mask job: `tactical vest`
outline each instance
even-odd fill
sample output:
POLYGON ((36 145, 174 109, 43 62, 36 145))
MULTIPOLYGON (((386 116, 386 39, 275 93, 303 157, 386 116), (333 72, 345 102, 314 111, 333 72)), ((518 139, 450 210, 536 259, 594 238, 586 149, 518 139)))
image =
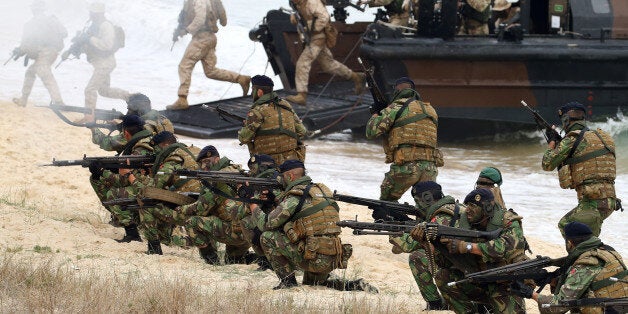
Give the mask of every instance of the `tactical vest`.
POLYGON ((282 99, 278 104, 270 102, 255 107, 263 116, 263 123, 256 132, 254 140, 254 149, 252 155, 257 154, 269 154, 267 155, 277 154, 297 149, 298 136, 296 132, 296 122, 294 118, 294 114, 288 102, 282 99))
POLYGON ((454 198, 450 196, 445 196, 429 207, 426 211, 426 221, 429 221, 437 215, 441 213, 444 213, 453 217, 454 217, 455 213, 456 202, 454 198))
MULTIPOLYGON (((197 1, 202 1, 206 3, 206 17, 204 25, 206 26, 199 29, 199 32, 204 31, 210 31, 216 33, 218 30, 216 23, 218 19, 214 8, 212 4, 213 0, 196 0, 197 1)), ((194 19, 196 15, 194 8, 194 4, 195 0, 188 0, 184 2, 183 10, 185 13, 183 25, 187 27, 191 24, 194 19)))
POLYGON ((150 152, 154 150, 150 143, 152 135, 151 133, 145 130, 135 133, 131 138, 124 147, 122 151, 119 155, 131 155, 136 150, 141 149, 150 152))
MULTIPOLYGON (((397 164, 401 164, 405 162, 418 160, 431 161, 436 161, 439 157, 440 152, 435 149, 437 145, 437 124, 438 118, 435 110, 430 104, 418 100, 414 100, 409 103, 406 109, 404 109, 400 117, 396 118, 389 132, 388 138, 384 143, 385 147, 385 151, 392 152, 393 156, 393 161, 397 164)), ((409 99, 399 99, 397 103, 404 103, 409 99)), ((440 155, 440 161, 442 161, 442 155, 440 155)))
MULTIPOLYGON (((597 265, 603 261, 604 267, 593 280, 589 286, 589 290, 593 294, 586 297, 603 298, 621 298, 628 297, 628 284, 623 282, 614 282, 609 280, 609 277, 615 277, 621 279, 625 278, 628 273, 620 255, 616 251, 609 249, 605 249, 605 245, 596 249, 588 251, 580 255, 573 265, 597 265)), ((581 308, 581 313, 601 313, 600 308, 588 307, 581 308)))
MULTIPOLYGON (((174 151, 167 156, 162 163, 173 162, 180 163, 184 169, 193 170, 198 170, 199 166, 195 159, 194 153, 191 153, 187 147, 177 147, 174 151)), ((171 185, 172 191, 200 192, 201 185, 198 180, 190 179, 181 179, 176 175, 174 181, 171 185)))
POLYGON ((392 14, 401 14, 405 13, 402 7, 403 3, 403 0, 394 0, 389 4, 384 6, 384 7, 389 15, 392 14))
MULTIPOLYGON (((615 197, 614 184, 616 172, 615 145, 613 139, 609 134, 599 129, 598 130, 585 132, 581 143, 585 144, 583 150, 574 152, 573 156, 565 160, 559 172, 559 179, 562 188, 575 188, 578 192, 579 199, 583 196, 593 199, 600 199, 608 197, 615 197), (596 185, 587 188, 588 185, 596 185)), ((573 136, 578 138, 582 130, 576 130, 568 133, 568 136, 573 136)))
POLYGON ((483 7, 486 3, 476 0, 467 0, 462 7, 461 14, 467 18, 473 19, 482 23, 486 23, 490 19, 491 13, 491 9, 490 4, 483 7))

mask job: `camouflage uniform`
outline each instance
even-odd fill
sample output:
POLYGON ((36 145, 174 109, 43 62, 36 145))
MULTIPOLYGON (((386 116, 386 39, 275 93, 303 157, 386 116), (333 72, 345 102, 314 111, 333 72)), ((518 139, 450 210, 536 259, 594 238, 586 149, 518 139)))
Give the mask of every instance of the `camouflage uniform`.
MULTIPOLYGON (((240 207, 241 203, 227 198, 236 196, 234 188, 224 183, 219 183, 214 186, 215 190, 203 186, 202 192, 197 202, 191 204, 180 206, 175 213, 175 222, 180 225, 183 225, 193 244, 198 247, 203 248, 210 246, 216 241, 226 244, 226 259, 232 258, 236 259, 244 256, 248 251, 250 245, 243 237, 240 226, 240 221, 233 219, 231 211, 236 210, 240 207)), ((222 157, 216 164, 211 166, 209 170, 215 171, 232 172, 242 172, 241 166, 232 163, 228 158, 222 157)))
POLYGON ((193 35, 192 39, 189 44, 178 67, 180 82, 180 86, 177 94, 182 97, 187 97, 190 87, 192 72, 197 62, 201 61, 205 75, 209 78, 222 81, 234 82, 238 82, 239 74, 231 71, 220 69, 215 67, 217 62, 216 55, 216 51, 217 39, 215 34, 218 30, 217 21, 224 27, 227 23, 227 17, 223 6, 221 0, 186 0, 184 4, 185 19, 184 21, 185 31, 193 35))
MULTIPOLYGON (((489 241, 477 244, 482 254, 481 256, 470 254, 454 255, 450 253, 439 243, 433 244, 443 258, 436 259, 439 263, 439 270, 434 278, 445 299, 453 310, 457 313, 467 313, 473 311, 477 311, 476 306, 473 302, 482 303, 492 308, 495 313, 525 313, 525 304, 522 298, 508 294, 508 283, 476 285, 472 284, 459 284, 453 287, 448 286, 447 283, 463 279, 465 273, 474 272, 517 262, 527 259, 524 253, 526 243, 520 222, 521 218, 511 211, 507 211, 497 206, 495 207, 493 216, 484 231, 492 231, 502 227, 503 230, 499 238, 489 241)), ((450 210, 441 210, 432 214, 431 222, 467 229, 481 230, 471 226, 463 210, 458 220, 455 213, 450 210)))
POLYGON ((543 156, 542 163, 543 170, 549 171, 559 168, 559 180, 562 188, 576 189, 579 204, 559 220, 558 226, 564 237, 563 227, 570 222, 575 221, 581 222, 589 226, 595 236, 599 236, 603 221, 611 215, 618 207, 614 183, 616 175, 615 146, 613 139, 609 134, 599 129, 594 131, 587 129, 582 140, 574 152, 571 158, 567 158, 579 135, 586 126, 583 122, 575 122, 566 129, 567 134, 555 149, 548 149, 543 156))
POLYGON ((90 33, 92 36, 83 47, 87 57, 87 61, 93 66, 94 71, 85 89, 85 107, 90 108, 95 108, 98 94, 104 97, 120 99, 126 101, 130 98, 130 92, 117 88, 111 88, 111 74, 116 66, 115 53, 117 36, 114 25, 109 20, 105 20, 97 25, 94 22, 90 28, 90 33))
MULTIPOLYGON (((105 134, 99 128, 91 128, 92 136, 92 142, 98 145, 102 149, 108 151, 114 151, 121 152, 127 143, 123 133, 121 133, 114 135, 105 134)), ((150 131, 151 136, 163 131, 168 131, 174 133, 174 128, 172 122, 167 118, 155 110, 151 110, 140 117, 145 121, 144 129, 150 131)))
POLYGON ((392 163, 381 185, 381 200, 397 201, 415 182, 428 181, 435 181, 438 173, 437 167, 442 166, 442 156, 436 147, 437 129, 437 114, 430 104, 418 100, 418 94, 413 89, 405 89, 398 93, 391 104, 386 108, 382 110, 380 115, 373 115, 368 122, 366 128, 366 138, 371 139, 382 135, 386 136, 383 144, 386 157, 386 163, 392 163))
POLYGON ((306 32, 310 34, 310 42, 304 49, 299 57, 295 66, 296 69, 295 78, 296 89, 298 93, 307 93, 310 72, 313 61, 317 61, 324 72, 335 75, 345 80, 353 79, 353 71, 343 64, 335 60, 330 50, 326 45, 326 35, 324 31, 326 27, 330 24, 330 15, 322 1, 318 0, 301 0, 296 2, 297 9, 307 26, 306 32))
POLYGON ((384 6, 389 19, 389 23, 400 26, 409 26, 410 8, 409 6, 406 8, 403 7, 403 0, 372 0, 368 1, 369 8, 370 7, 384 6))
POLYGON ((461 12, 463 18, 460 27, 459 32, 460 36, 466 34, 471 35, 489 35, 488 24, 491 13, 490 0, 467 0, 463 2, 462 7, 459 11, 461 12))
POLYGON ((304 274, 303 284, 320 284, 326 281, 330 272, 337 268, 346 268, 346 264, 351 252, 350 245, 342 245, 339 235, 341 230, 335 223, 339 221, 338 206, 331 198, 332 192, 322 184, 314 184, 308 176, 303 176, 288 185, 284 192, 278 198, 279 205, 266 216, 258 207, 253 212, 253 218, 263 232, 261 236, 262 247, 276 274, 282 279, 292 275, 295 270, 303 270, 304 274), (303 205, 298 209, 300 201, 303 205), (305 197, 306 189, 309 190, 305 197))
POLYGON ((276 92, 262 95, 253 105, 248 114, 243 127, 238 133, 238 138, 241 144, 248 144, 250 155, 263 154, 269 155, 275 160, 276 164, 280 164, 287 160, 293 159, 305 161, 305 145, 302 144, 301 140, 305 135, 307 131, 303 124, 288 102, 278 97, 276 92))
POLYGON ((25 24, 21 44, 19 48, 21 54, 26 54, 26 58, 36 60, 33 64, 28 67, 25 74, 25 79, 23 85, 21 98, 16 101, 18 105, 25 106, 34 84, 37 75, 40 79, 50 94, 53 103, 62 104, 63 102, 58 85, 51 71, 51 67, 57 57, 60 50, 63 49, 63 40, 67 35, 67 31, 55 16, 46 16, 42 14, 36 14, 33 18, 25 24))
MULTIPOLYGON (((200 181, 189 179, 183 179, 173 173, 176 170, 181 169, 198 170, 199 167, 195 160, 195 155, 191 152, 187 146, 181 143, 173 143, 157 153, 156 159, 151 172, 151 177, 148 181, 150 186, 177 192, 200 192, 200 181)), ((144 230, 144 238, 150 241, 161 241, 165 244, 169 244, 172 242, 177 245, 183 245, 176 239, 171 238, 174 225, 174 210, 164 205, 160 205, 153 207, 144 207, 139 210, 141 224, 144 230)))
MULTIPOLYGON (((577 245, 569 254, 563 268, 567 270, 560 276, 553 295, 538 295, 539 312, 543 313, 564 313, 569 309, 563 308, 542 308, 542 304, 557 304, 563 300, 574 300, 586 298, 623 298, 628 297, 628 284, 623 282, 612 282, 607 279, 611 277, 624 278, 628 272, 621 256, 611 247, 603 244, 599 238, 593 237, 577 245)), ((580 313, 603 313, 604 309, 592 307, 582 307, 580 313)))

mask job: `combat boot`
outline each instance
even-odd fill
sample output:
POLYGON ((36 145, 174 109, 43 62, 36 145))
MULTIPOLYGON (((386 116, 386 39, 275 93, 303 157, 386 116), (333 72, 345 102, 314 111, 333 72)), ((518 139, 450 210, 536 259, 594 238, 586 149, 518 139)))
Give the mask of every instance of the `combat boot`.
POLYGON ((17 105, 20 107, 25 107, 27 102, 25 99, 21 98, 13 98, 12 101, 17 105))
POLYGON ((303 92, 299 92, 295 95, 287 96, 286 99, 287 100, 292 103, 299 105, 306 105, 306 103, 307 93, 303 92))
POLYGON ((448 308, 444 303, 443 305, 443 301, 439 299, 440 300, 433 301, 429 301, 427 302, 427 306, 425 310, 430 311, 428 310, 437 311, 444 310, 448 310, 448 308))
POLYGON ((249 89, 251 80, 251 76, 239 75, 237 79, 237 82, 241 87, 243 91, 243 96, 247 96, 249 89))
POLYGON ((187 96, 185 96, 179 95, 178 99, 171 105, 166 106, 166 109, 169 110, 183 110, 188 108, 189 106, 187 99, 187 96))
POLYGON ((159 255, 163 255, 163 254, 160 241, 159 240, 156 240, 152 241, 148 241, 148 249, 146 253, 146 254, 151 255, 155 254, 159 255))
POLYGON ((199 254, 207 264, 214 265, 219 265, 219 258, 216 251, 210 244, 205 247, 197 249, 199 250, 199 254))
POLYGON ((272 290, 287 289, 293 287, 298 286, 294 273, 292 273, 286 277, 281 278, 280 281, 279 285, 275 286, 272 290))
POLYGON ((133 224, 124 227, 125 231, 125 235, 122 239, 118 240, 114 240, 120 243, 128 243, 132 241, 135 241, 142 242, 142 240, 137 228, 137 225, 133 224))
POLYGON ((365 75, 364 73, 352 72, 351 79, 354 83, 355 87, 355 94, 359 95, 363 93, 365 85, 365 75))

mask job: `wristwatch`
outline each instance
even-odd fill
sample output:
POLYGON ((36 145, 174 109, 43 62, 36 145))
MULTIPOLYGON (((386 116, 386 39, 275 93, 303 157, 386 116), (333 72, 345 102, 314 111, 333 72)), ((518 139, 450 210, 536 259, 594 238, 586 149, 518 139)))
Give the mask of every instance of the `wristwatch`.
POLYGON ((467 253, 471 252, 472 248, 472 244, 471 243, 467 243, 466 247, 467 253))

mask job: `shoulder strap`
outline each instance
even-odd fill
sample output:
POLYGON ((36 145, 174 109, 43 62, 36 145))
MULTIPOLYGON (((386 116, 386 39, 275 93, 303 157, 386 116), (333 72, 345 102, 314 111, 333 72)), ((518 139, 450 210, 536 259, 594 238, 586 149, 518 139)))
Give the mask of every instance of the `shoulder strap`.
POLYGON ((568 155, 567 156, 563 163, 563 165, 565 164, 569 164, 571 158, 575 152, 575 151, 581 142, 583 138, 586 131, 588 131, 588 128, 585 126, 581 131, 578 136, 571 148, 568 155))
POLYGON ((458 203, 456 201, 452 219, 449 225, 450 227, 454 227, 456 223, 460 218, 460 207, 458 203))

